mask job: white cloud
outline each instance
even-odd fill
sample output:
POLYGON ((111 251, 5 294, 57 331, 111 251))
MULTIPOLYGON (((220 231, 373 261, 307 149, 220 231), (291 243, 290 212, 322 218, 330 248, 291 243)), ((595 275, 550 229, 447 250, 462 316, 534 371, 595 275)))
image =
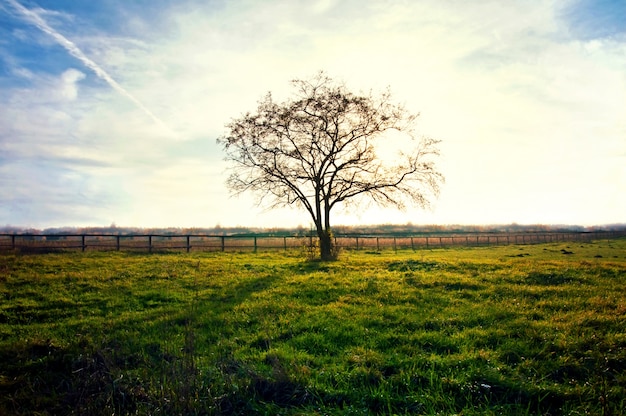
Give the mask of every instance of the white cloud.
POLYGON ((78 87, 77 82, 85 78, 85 74, 75 69, 70 68, 61 75, 62 86, 61 84, 60 92, 63 98, 67 99, 72 101, 76 99, 78 95, 78 87))

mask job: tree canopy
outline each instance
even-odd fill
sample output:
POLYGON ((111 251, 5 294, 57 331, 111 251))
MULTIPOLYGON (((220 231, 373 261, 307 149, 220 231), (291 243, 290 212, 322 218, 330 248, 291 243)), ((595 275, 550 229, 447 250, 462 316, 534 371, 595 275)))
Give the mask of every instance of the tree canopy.
POLYGON ((218 139, 232 168, 226 184, 234 194, 251 191, 259 197, 259 203, 274 207, 295 205, 304 208, 312 218, 319 238, 321 259, 330 259, 334 257, 330 212, 338 205, 356 204, 367 200, 379 205, 405 209, 409 204, 424 207, 428 206, 432 197, 438 194, 444 176, 436 170, 435 160, 438 155, 438 140, 424 137, 416 138, 413 130, 418 114, 409 113, 403 105, 394 104, 389 90, 377 96, 372 94, 356 95, 321 72, 311 79, 291 81, 295 91, 294 97, 277 104, 270 93, 260 100, 256 112, 245 114, 227 124, 227 134, 218 139), (382 146, 389 146, 392 140, 402 140, 403 148, 391 164, 376 156, 382 146))

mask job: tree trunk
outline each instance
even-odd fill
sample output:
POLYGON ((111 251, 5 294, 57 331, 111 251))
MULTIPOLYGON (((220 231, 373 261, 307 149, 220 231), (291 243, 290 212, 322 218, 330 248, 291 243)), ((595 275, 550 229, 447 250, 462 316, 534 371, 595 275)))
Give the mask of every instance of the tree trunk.
POLYGON ((332 237, 330 232, 325 230, 319 230, 318 232, 320 247, 320 257, 322 261, 327 261, 334 260, 333 249, 333 244, 332 237))

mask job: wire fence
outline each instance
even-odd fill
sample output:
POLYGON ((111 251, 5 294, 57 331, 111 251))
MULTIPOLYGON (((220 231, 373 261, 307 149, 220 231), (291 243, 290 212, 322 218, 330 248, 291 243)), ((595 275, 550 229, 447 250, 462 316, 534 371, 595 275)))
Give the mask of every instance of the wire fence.
MULTIPOLYGON (((317 245, 317 237, 313 235, 304 236, 226 235, 193 234, 179 235, 149 234, 116 235, 106 234, 0 234, 0 251, 29 252, 80 251, 124 251, 159 252, 180 251, 185 252, 208 251, 247 251, 304 249, 313 250, 317 245)), ((334 237, 335 246, 348 250, 368 250, 372 251, 410 249, 414 250, 435 248, 513 245, 565 242, 588 242, 593 240, 622 238, 626 236, 626 230, 619 231, 567 232, 474 233, 435 233, 408 235, 338 235, 334 237)))

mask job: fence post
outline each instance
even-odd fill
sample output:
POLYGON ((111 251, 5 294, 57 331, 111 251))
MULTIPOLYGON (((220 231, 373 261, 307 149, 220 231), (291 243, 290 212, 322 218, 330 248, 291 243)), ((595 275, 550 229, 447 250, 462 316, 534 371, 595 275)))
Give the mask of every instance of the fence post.
POLYGON ((152 235, 148 235, 149 251, 149 253, 152 253, 152 235))
POLYGON ((15 250, 15 235, 11 235, 11 242, 12 250, 15 250))
POLYGON ((380 237, 376 237, 377 251, 380 251, 379 238, 380 237))
POLYGON ((254 253, 258 252, 257 251, 257 237, 255 234, 254 239, 254 253))
POLYGON ((221 251, 224 252, 225 250, 225 237, 223 234, 221 237, 221 251))
POLYGON ((397 252, 396 238, 394 235, 393 242, 394 252, 397 252))
POLYGON ((358 252, 359 248, 359 238, 358 236, 354 239, 356 239, 356 249, 358 252))
POLYGON ((414 239, 415 238, 411 237, 411 247, 414 252, 415 250, 414 243, 414 239))
POLYGON ((120 237, 118 234, 116 237, 116 251, 120 251, 120 237))
POLYGON ((189 253, 190 251, 190 235, 187 235, 186 238, 186 252, 189 253))
POLYGON ((285 235, 283 238, 284 241, 283 242, 284 251, 287 251, 287 238, 285 235))
POLYGON ((81 251, 84 252, 86 247, 85 242, 85 235, 83 235, 85 234, 81 235, 81 251))

